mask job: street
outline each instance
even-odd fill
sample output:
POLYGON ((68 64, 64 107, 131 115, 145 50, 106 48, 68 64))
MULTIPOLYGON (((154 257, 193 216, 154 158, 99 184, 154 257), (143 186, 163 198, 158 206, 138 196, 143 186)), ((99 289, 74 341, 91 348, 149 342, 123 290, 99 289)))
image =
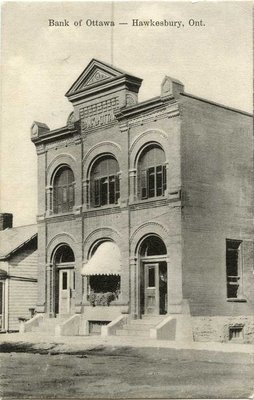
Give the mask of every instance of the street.
POLYGON ((3 343, 0 348, 1 378, 1 398, 34 398, 38 399, 65 398, 202 398, 248 398, 253 394, 254 378, 254 366, 234 363, 192 361, 187 352, 175 352, 171 349, 149 348, 114 347, 96 346, 92 349, 61 354, 54 350, 54 346, 50 349, 34 350, 33 346, 8 344, 3 343))

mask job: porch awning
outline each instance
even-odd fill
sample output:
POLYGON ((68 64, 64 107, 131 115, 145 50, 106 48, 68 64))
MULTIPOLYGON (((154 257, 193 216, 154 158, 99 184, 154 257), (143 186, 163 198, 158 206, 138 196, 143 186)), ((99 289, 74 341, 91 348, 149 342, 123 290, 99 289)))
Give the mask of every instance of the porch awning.
POLYGON ((85 276, 96 275, 120 275, 121 271, 121 256, 120 251, 118 247, 115 243, 109 242, 103 242, 98 248, 94 254, 88 262, 84 264, 82 269, 81 274, 85 276))

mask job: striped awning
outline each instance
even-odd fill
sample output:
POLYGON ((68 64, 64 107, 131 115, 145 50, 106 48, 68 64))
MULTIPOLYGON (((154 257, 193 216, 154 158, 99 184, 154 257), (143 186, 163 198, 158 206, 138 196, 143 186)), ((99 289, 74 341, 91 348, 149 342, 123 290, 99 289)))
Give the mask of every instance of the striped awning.
POLYGON ((84 264, 82 269, 81 274, 85 276, 98 275, 120 275, 121 271, 121 256, 120 251, 118 247, 115 243, 111 242, 104 242, 99 246, 94 254, 88 262, 84 264))

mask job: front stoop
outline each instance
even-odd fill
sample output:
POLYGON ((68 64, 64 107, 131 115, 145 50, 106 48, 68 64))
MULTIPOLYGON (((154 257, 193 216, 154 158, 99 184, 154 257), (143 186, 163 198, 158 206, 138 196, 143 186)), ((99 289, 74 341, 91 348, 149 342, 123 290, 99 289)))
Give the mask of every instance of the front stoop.
POLYGON ((55 334, 57 326, 61 325, 66 319, 66 317, 59 317, 53 318, 45 317, 44 315, 44 318, 40 320, 37 326, 33 326, 30 331, 32 334, 36 333, 41 336, 55 336, 55 334))
POLYGON ((141 318, 143 319, 132 320, 128 320, 126 324, 122 326, 121 330, 120 328, 115 331, 116 336, 141 337, 146 338, 150 338, 150 329, 151 329, 155 328, 158 324, 162 322, 164 318, 164 316, 155 316, 145 315, 141 318))
POLYGON ((177 314, 173 314, 169 315, 160 315, 156 316, 150 315, 146 315, 142 316, 142 319, 125 319, 121 325, 116 321, 111 321, 111 326, 113 327, 115 322, 115 328, 108 332, 105 336, 114 335, 129 338, 133 337, 150 339, 155 340, 167 340, 181 342, 193 342, 193 336, 191 319, 191 315, 177 314))

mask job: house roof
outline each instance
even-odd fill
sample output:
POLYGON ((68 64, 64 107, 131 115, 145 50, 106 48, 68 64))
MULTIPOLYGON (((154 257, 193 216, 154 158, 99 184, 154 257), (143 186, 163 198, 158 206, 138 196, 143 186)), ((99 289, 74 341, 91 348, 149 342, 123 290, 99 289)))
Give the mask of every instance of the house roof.
POLYGON ((31 225, 21 226, 12 228, 8 228, 0 232, 0 260, 4 260, 10 257, 10 255, 17 251, 17 250, 36 237, 37 233, 37 227, 36 223, 31 225))

